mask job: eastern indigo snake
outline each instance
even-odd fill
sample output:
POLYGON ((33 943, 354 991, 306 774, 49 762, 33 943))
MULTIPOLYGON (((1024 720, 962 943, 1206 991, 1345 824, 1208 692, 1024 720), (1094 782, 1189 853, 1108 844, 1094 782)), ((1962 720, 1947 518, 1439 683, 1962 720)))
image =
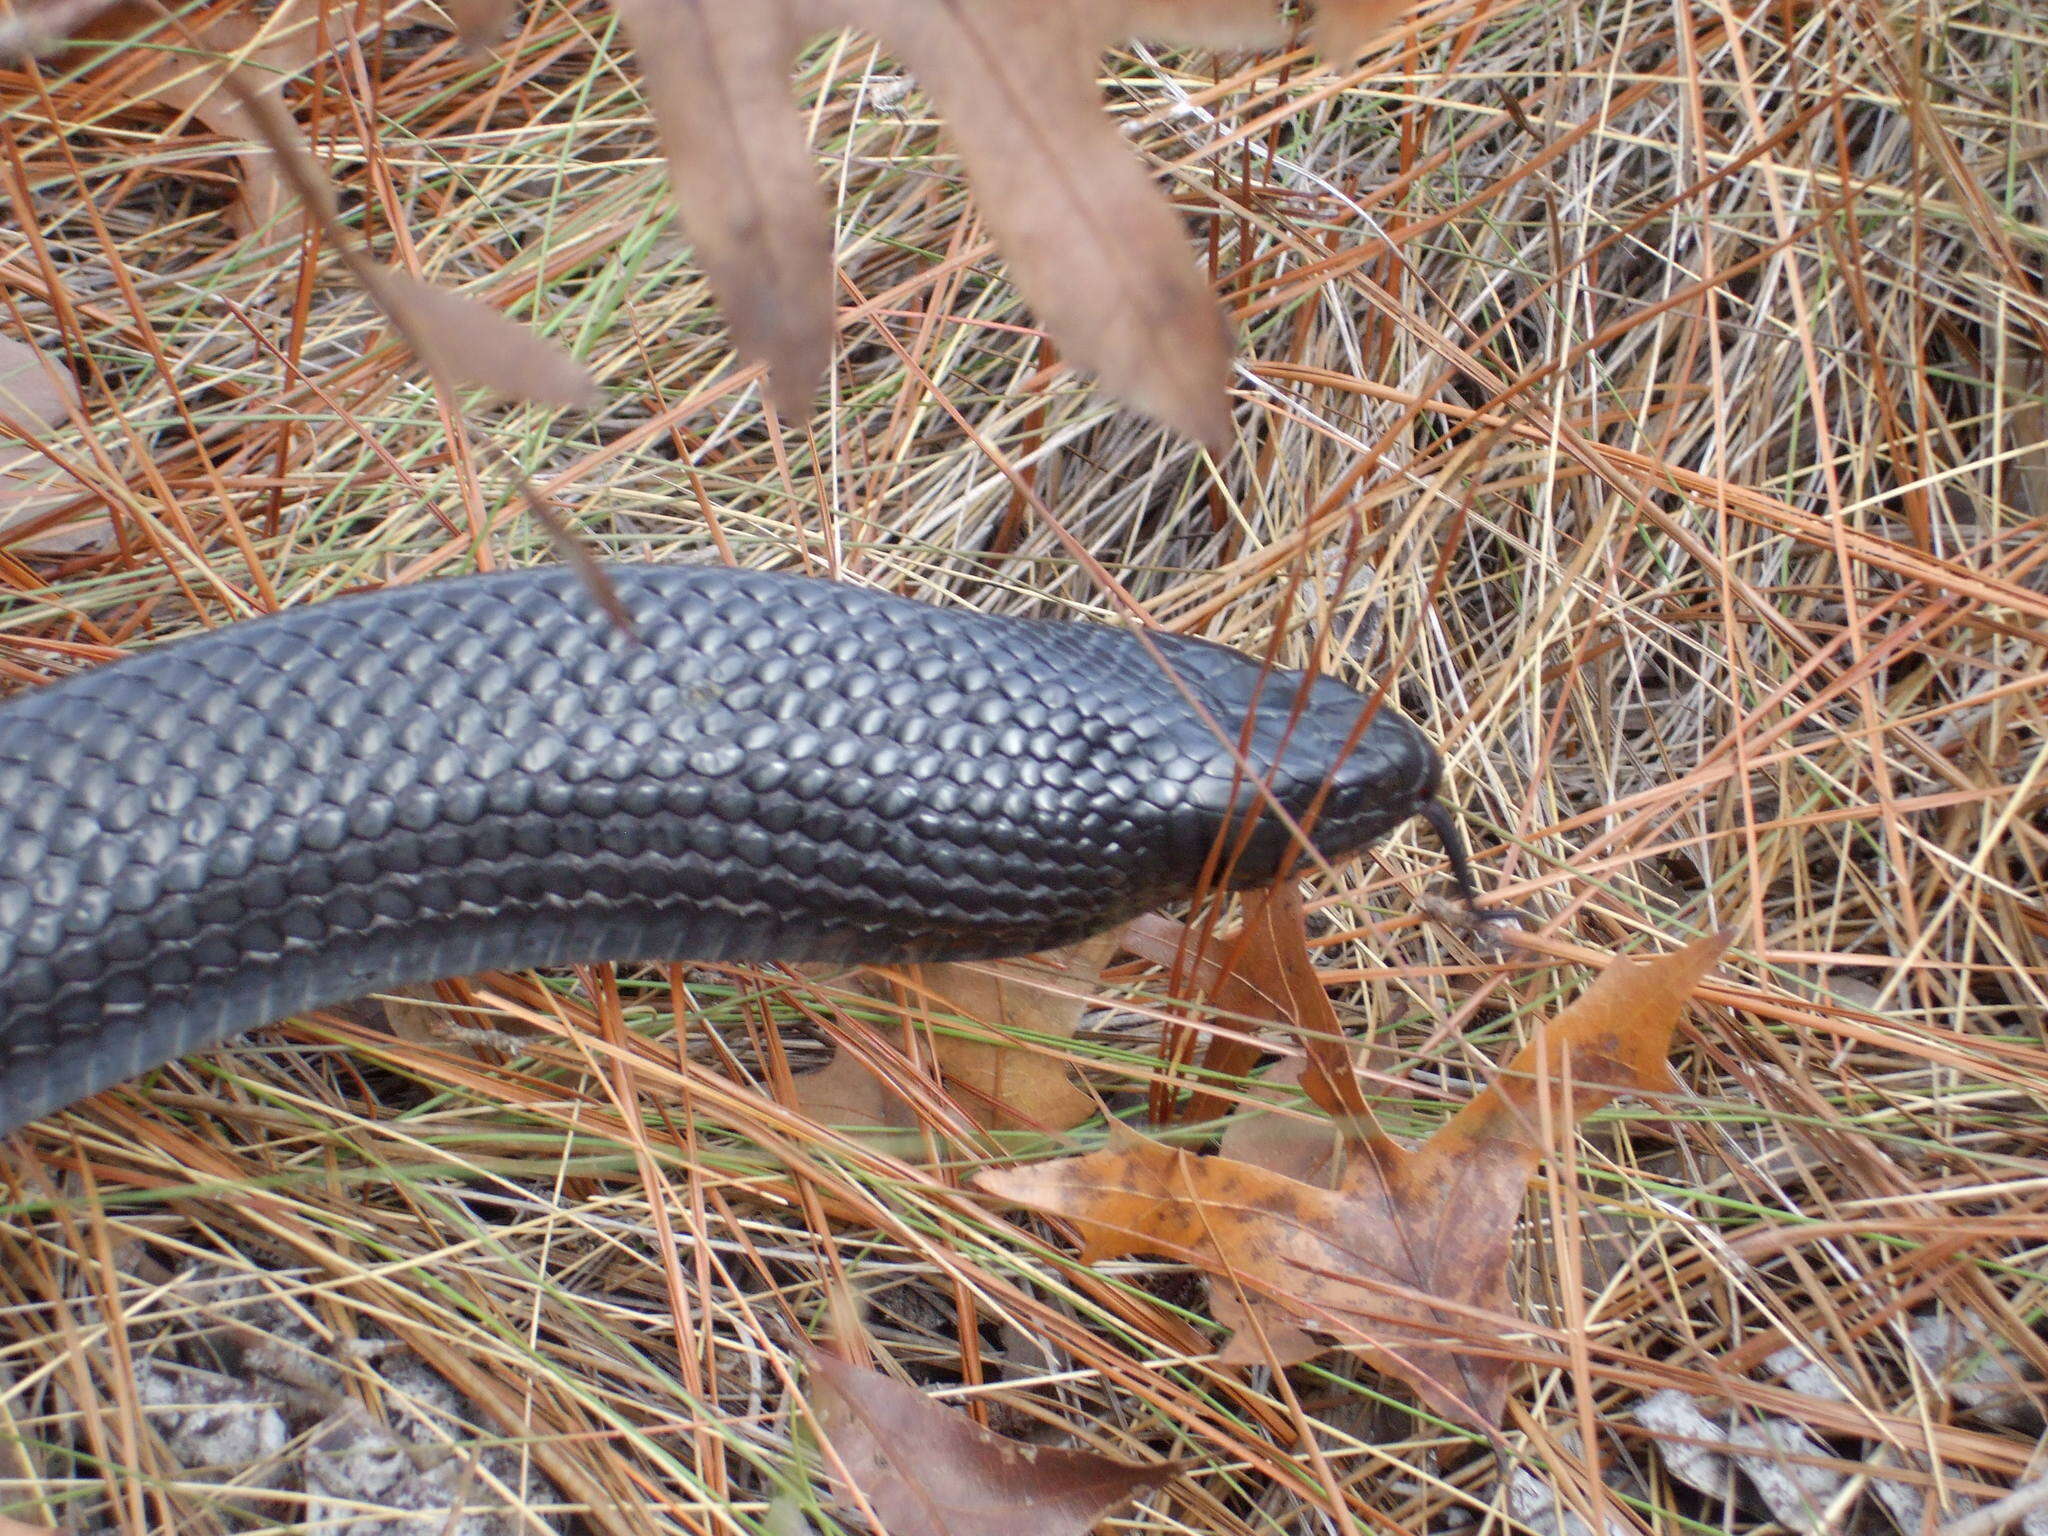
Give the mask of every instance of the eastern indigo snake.
POLYGON ((0 1132, 247 1027, 404 982, 524 966, 617 959, 902 961, 1020 954, 1068 942, 1198 888, 1269 881, 1294 844, 1276 801, 1333 860, 1434 806, 1439 757, 1413 723, 1359 693, 1195 640, 1089 624, 983 617, 824 581, 697 567, 619 567, 608 573, 633 622, 622 629, 561 569, 440 581, 332 601, 233 625, 18 695, 0 705, 0 1132))

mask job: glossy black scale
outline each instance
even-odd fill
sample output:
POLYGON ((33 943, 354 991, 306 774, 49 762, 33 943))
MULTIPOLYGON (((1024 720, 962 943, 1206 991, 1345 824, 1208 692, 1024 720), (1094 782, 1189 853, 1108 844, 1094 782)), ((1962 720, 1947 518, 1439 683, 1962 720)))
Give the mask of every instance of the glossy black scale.
MULTIPOLYGON (((225 628, 0 703, 0 1133, 123 1078, 265 1021, 397 984, 498 968, 615 959, 894 961, 1015 955, 1070 941, 1194 890, 1229 815, 1261 804, 1230 748, 1251 718, 1244 758, 1295 818, 1319 804, 1311 837, 1325 857, 1344 857, 1429 804, 1439 760, 1412 723, 1362 696, 1195 640, 1149 635, 1172 678, 1136 635, 1104 626, 987 617, 816 580, 708 568, 618 567, 609 572, 637 633, 622 633, 562 569, 444 581, 346 599, 225 628)), ((1290 835, 1268 811, 1237 846, 1230 884, 1270 880, 1290 835)))

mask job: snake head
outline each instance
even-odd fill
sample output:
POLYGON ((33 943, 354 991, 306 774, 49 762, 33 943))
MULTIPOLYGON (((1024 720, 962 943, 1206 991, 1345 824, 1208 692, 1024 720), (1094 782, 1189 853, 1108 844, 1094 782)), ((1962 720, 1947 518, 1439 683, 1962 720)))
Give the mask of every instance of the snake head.
POLYGON ((1236 652, 1182 640, 1167 649, 1166 659, 1219 728, 1188 732, 1183 746, 1198 765, 1183 787, 1177 841, 1182 858, 1214 859, 1214 878, 1234 889, 1269 883, 1289 865, 1313 866, 1298 848, 1297 827, 1321 859, 1334 863, 1354 857, 1378 837, 1431 807, 1442 771, 1438 754, 1421 729, 1386 702, 1330 678, 1262 665, 1236 652))

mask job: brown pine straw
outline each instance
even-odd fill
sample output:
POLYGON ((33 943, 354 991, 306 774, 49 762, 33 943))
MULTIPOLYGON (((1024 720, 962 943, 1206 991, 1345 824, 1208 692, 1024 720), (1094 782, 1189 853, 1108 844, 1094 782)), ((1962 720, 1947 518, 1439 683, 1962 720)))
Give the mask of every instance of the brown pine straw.
MULTIPOLYGON (((1007 284, 925 98, 857 38, 820 41, 797 81, 837 220, 838 334, 828 393, 808 420, 767 412, 671 223, 654 136, 602 7, 539 7, 483 62, 414 13, 333 51, 285 97, 372 252, 544 328, 599 377, 605 404, 586 415, 468 402, 479 452, 355 291, 291 232, 234 235, 232 150, 77 54, 0 74, 0 333, 57 353, 79 380, 86 418, 44 438, 76 503, 38 529, 0 533, 0 678, 23 688, 202 627, 368 585, 552 558, 499 454, 607 557, 798 568, 997 612, 1114 615, 1113 582, 1161 623, 1378 679, 1443 742, 1487 891, 1543 918, 1528 947, 1500 954, 1446 920, 1442 859, 1419 828, 1309 890, 1319 961, 1343 1020, 1378 1044, 1373 1110, 1395 1134, 1424 1134, 1604 959, 1733 925, 1739 941, 1682 1032, 1687 1103, 1610 1111, 1531 1189, 1515 1285, 1523 1328, 1482 1331, 1521 1364, 1504 1439, 1553 1512, 1624 1529, 1760 1531, 1770 1518, 1738 1476, 1714 1496, 1684 1486, 1633 1408, 1670 1389, 1737 1423, 1792 1422, 1820 1439, 1819 1470, 1890 1478, 1961 1536, 2038 1497, 2048 1210, 2043 684, 2048 597, 2048 393, 2040 229, 2048 212, 2048 32, 2034 10, 1786 4, 1445 8, 1351 75, 1319 75, 1311 58, 1125 52, 1105 61, 1105 99, 1166 184, 1240 330, 1232 449, 1216 458, 1122 411, 1060 367, 1007 284), (2034 1384, 1973 1399, 1908 1336, 1938 1319, 2034 1384), (1764 1368, 1788 1344, 1826 1368, 1832 1396, 1764 1368), (64 529, 112 516, 112 537, 64 548, 64 529)), ((406 1353, 467 1400, 431 1437, 488 1530, 759 1531, 772 1499, 820 1497, 792 1429, 789 1338, 820 1328, 836 1287, 863 1298, 878 1355, 1002 1431, 1192 1468, 1134 1506, 1121 1530, 1441 1532, 1514 1516, 1494 1456, 1342 1357, 1276 1378, 1216 1368, 1199 1289, 1171 1264, 1072 1265, 1072 1243, 965 1190, 974 1169, 1100 1139, 984 1135, 931 1072, 928 1029, 829 979, 654 966, 439 987, 440 1032, 394 1038, 374 1012, 286 1025, 53 1121, 0 1153, 0 1516, 70 1529, 274 1530, 308 1511, 299 1449, 224 1475, 195 1468, 140 1385, 160 1361, 246 1373, 245 1336, 270 1324, 335 1374, 284 1411, 297 1434, 346 1402, 391 1425, 420 1397, 378 1363, 406 1353), (785 1095, 834 1035, 903 1049, 888 1077, 926 1148, 916 1164, 809 1122, 785 1095)), ((1065 1055, 1114 1111, 1193 1086, 1161 1046, 1190 1016, 1159 965, 1127 958, 1065 1055)), ((1882 1501, 1849 1491, 1831 1530, 1892 1530, 1882 1501)))

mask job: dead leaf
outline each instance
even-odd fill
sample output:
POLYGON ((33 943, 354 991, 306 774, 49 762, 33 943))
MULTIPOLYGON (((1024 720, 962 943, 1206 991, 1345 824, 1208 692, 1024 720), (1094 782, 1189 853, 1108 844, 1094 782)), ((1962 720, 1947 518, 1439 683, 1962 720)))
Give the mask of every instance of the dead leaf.
POLYGON ((68 419, 71 408, 80 401, 76 383, 61 361, 22 341, 0 335, 0 417, 17 426, 55 425, 68 419))
POLYGON ((91 29, 111 12, 124 8, 130 0, 47 0, 31 9, 16 9, 0 20, 0 60, 10 64, 30 58, 41 58, 58 54, 77 39, 91 35, 91 29))
POLYGON ((1928 1376, 1941 1385, 1965 1412, 1982 1421, 2037 1434, 2042 1426, 2044 1394, 2021 1354, 2003 1341, 1984 1336, 1953 1316, 1932 1312, 1918 1316, 1909 1328, 1908 1345, 1928 1376))
POLYGON ((0 1514, 0 1536, 62 1536, 55 1528, 30 1526, 0 1514))
MULTIPOLYGON (((1378 1133, 1357 1074, 1376 1065, 1376 1052, 1347 1041, 1309 953, 1304 911, 1298 889, 1284 880, 1276 887, 1244 896, 1245 925, 1232 934, 1206 944, 1201 957, 1181 953, 1197 937, 1185 926, 1154 914, 1127 925, 1126 948, 1176 972, 1188 964, 1212 1006, 1232 1027, 1211 1035, 1201 1065, 1208 1078, 1243 1076, 1261 1056, 1261 1046, 1248 1034, 1262 1023, 1274 1024, 1303 1043, 1308 1059, 1301 1076, 1312 1101, 1365 1136, 1378 1133)), ((1177 1118, 1191 1123, 1228 1112, 1228 1100, 1209 1090, 1191 1094, 1177 1118)), ((1171 1082, 1155 1088, 1154 1116, 1167 1115, 1171 1082)))
MULTIPOLYGON (((1218 1155, 1318 1188, 1331 1188, 1339 1168, 1340 1141, 1330 1120, 1301 1112, 1283 1113, 1248 1101, 1231 1115, 1217 1146, 1218 1155)), ((1223 1354, 1242 1357, 1246 1350, 1256 1351, 1256 1362, 1282 1366, 1301 1363, 1322 1352, 1324 1345, 1289 1321, 1278 1307, 1259 1307, 1257 1297, 1246 1298, 1234 1284, 1211 1279, 1209 1283, 1210 1315, 1231 1333, 1223 1354)), ((1253 1098, 1282 1105, 1298 1097, 1289 1090, 1297 1088, 1308 1064, 1300 1058, 1282 1059, 1261 1074, 1253 1098)))
MULTIPOLYGON (((938 1025, 927 1032, 934 1063, 969 1119, 986 1129, 1058 1131, 1072 1128, 1095 1114, 1096 1100, 1073 1081, 1067 1062, 1040 1041, 972 1037, 945 1027, 947 1015, 986 1024, 995 1035, 1027 1034, 1049 1040, 1070 1039, 1117 941, 1114 934, 1034 957, 1032 967, 939 963, 864 971, 854 983, 921 1025, 938 1025)), ((883 1128, 861 1139, 905 1157, 923 1149, 922 1139, 903 1136, 917 1124, 913 1110, 855 1055, 843 1048, 830 1064, 794 1078, 795 1101, 818 1122, 837 1126, 883 1128)))
MULTIPOLYGON (((876 1152, 908 1162, 922 1161, 935 1146, 909 1096, 859 1053, 842 1042, 828 1064, 792 1077, 792 1101, 816 1124, 831 1127, 841 1135, 876 1152)), ((964 1123, 958 1129, 965 1135, 968 1129, 964 1123)), ((908 1062, 904 1069, 916 1071, 908 1062)))
POLYGON ((850 1482, 890 1536, 1080 1536, 1138 1492, 1162 1483, 1178 1469, 1173 1465, 1135 1465, 1084 1451, 1044 1446, 998 1436, 911 1388, 814 1346, 798 1346, 808 1371, 807 1394, 813 1416, 850 1482))
POLYGON ((1267 0, 1123 0, 1117 32, 1169 44, 1216 49, 1264 49, 1278 46, 1288 38, 1291 29, 1267 0))
POLYGON ((831 225, 788 77, 801 34, 794 6, 781 0, 734 7, 725 0, 615 0, 615 8, 642 67, 644 90, 660 131, 682 220, 742 355, 768 363, 773 397, 783 413, 802 420, 829 359, 833 319, 831 225))
MULTIPOLYGON (((12 435, 17 431, 33 435, 43 428, 61 428, 83 409, 82 398, 70 370, 58 359, 16 339, 0 336, 0 532, 44 517, 78 498, 80 488, 31 443, 12 435)), ((111 526, 103 515, 6 542, 13 553, 68 553, 102 542, 111 526)))
POLYGON ((1387 31, 1413 9, 1412 0, 1318 0, 1313 36, 1318 50, 1329 67, 1339 70, 1348 69, 1387 31))
POLYGON ((1468 1103, 1438 1135, 1473 1145, 1491 1142, 1516 1145, 1533 1162, 1542 1155, 1541 1101, 1555 1084, 1572 1083, 1570 1106, 1553 1105, 1550 1112, 1560 1123, 1573 1123, 1625 1093, 1672 1094, 1682 1091, 1665 1060, 1684 1005, 1732 940, 1731 932, 1695 941, 1674 954, 1647 961, 1614 960, 1583 993, 1516 1055, 1493 1086, 1468 1103))
MULTIPOLYGON (((1505 1503, 1508 1511, 1522 1527, 1538 1536, 1593 1536, 1593 1526, 1562 1497, 1557 1483, 1524 1467, 1515 1467, 1505 1482, 1505 1503)), ((1634 1527, 1610 1513, 1602 1525, 1607 1536, 1633 1536, 1634 1527)), ((1611 1480, 1619 1480, 1621 1475, 1618 1470, 1611 1480)))
MULTIPOLYGON (((1528 1179, 1546 1149, 1545 1124, 1556 1134, 1622 1092, 1668 1092, 1674 1084, 1664 1059, 1684 1002, 1728 943, 1725 934, 1651 962, 1617 961, 1518 1056, 1495 1085, 1475 1098, 1421 1148, 1411 1152, 1382 1136, 1353 1141, 1333 1189, 1318 1188, 1230 1158, 1198 1158, 1114 1127, 1105 1152, 975 1177, 991 1195, 1072 1219, 1083 1240, 1083 1261, 1152 1252, 1189 1262, 1243 1288, 1252 1323, 1326 1335, 1361 1348, 1375 1366, 1409 1383, 1429 1406, 1459 1422, 1488 1430, 1498 1421, 1512 1367, 1497 1341, 1516 1327, 1506 1290, 1509 1247, 1528 1179)), ((1226 1344, 1225 1359, 1266 1360, 1253 1326, 1226 1344)))
POLYGON ((493 1060, 493 1051, 517 1051, 523 1043, 505 1032, 480 1029, 465 1023, 444 1004, 433 984, 404 984, 384 988, 372 998, 357 1001, 371 1005, 360 1010, 365 1014, 380 1014, 394 1037, 479 1062, 493 1060))
POLYGON ((153 100, 192 117, 209 130, 242 146, 235 150, 243 192, 227 214, 239 233, 248 235, 272 226, 285 205, 287 188, 254 117, 223 77, 235 68, 248 89, 276 99, 290 79, 307 71, 322 53, 319 8, 300 0, 290 0, 266 17, 252 17, 235 11, 215 15, 191 30, 188 39, 165 37, 164 42, 182 44, 178 51, 163 51, 132 78, 136 98, 153 100))
POLYGON ((1830 1448, 1801 1426, 1783 1417, 1724 1410, 1709 1418, 1702 1400, 1672 1388, 1653 1393, 1634 1407, 1633 1418, 1653 1435, 1666 1470, 1678 1481, 1717 1500, 1730 1495, 1733 1475, 1739 1469, 1766 1504, 1776 1522, 1790 1530, 1808 1533, 1820 1529, 1832 1501, 1847 1479, 1844 1473, 1813 1462, 1830 1459, 1830 1448))
POLYGON ((1227 373, 1231 340, 1178 219, 1106 115, 1096 82, 1097 62, 1107 39, 1094 5, 1067 3, 1020 7, 1011 0, 964 0, 938 7, 921 0, 842 0, 849 18, 882 36, 941 109, 976 191, 980 208, 1021 289, 1068 357, 1129 403, 1198 440, 1218 445, 1229 433, 1227 373))
POLYGON ((252 136, 261 141, 275 158, 277 172, 327 236, 344 254, 344 260, 358 250, 353 234, 339 224, 339 201, 331 180, 307 148, 293 116, 271 92, 262 89, 262 81, 232 67, 221 74, 220 84, 247 115, 252 136))
POLYGON ((555 343, 486 304, 389 267, 367 263, 356 273, 430 371, 455 383, 482 386, 514 398, 561 407, 592 407, 602 398, 592 375, 555 343))
MULTIPOLYGON (((1289 29, 1266 0, 1125 0, 1122 20, 1124 33, 1183 45, 1216 48, 1269 48, 1285 40, 1289 29)), ((1334 69, 1348 69, 1373 43, 1414 8, 1413 0, 1315 0, 1312 38, 1326 63, 1334 69)))
POLYGON ((1337 1170, 1340 1141, 1330 1121, 1299 1102, 1296 1091, 1307 1065, 1302 1059, 1288 1057, 1257 1074, 1258 1082, 1247 1100, 1230 1117, 1217 1146, 1219 1154, 1317 1187, 1330 1188, 1337 1170), (1263 1105, 1294 1105, 1293 1113, 1263 1105))
POLYGON ((1271 888, 1244 896, 1246 924, 1226 954, 1223 980, 1211 995, 1217 1007, 1237 1017, 1268 1020, 1287 1027, 1301 1039, 1308 1058, 1300 1079, 1312 1102, 1335 1118, 1346 1134, 1364 1138, 1379 1134, 1356 1071, 1351 1048, 1308 952, 1305 916, 1297 884, 1284 879, 1271 888))
POLYGON ((442 0, 442 4, 464 49, 473 53, 482 52, 505 39, 517 10, 516 0, 442 0))
MULTIPOLYGON (((893 985, 898 1003, 926 1015, 951 1013, 986 1025, 997 1035, 1028 1034, 1047 1040, 1070 1040, 1118 940, 1109 933, 1059 951, 1034 957, 1033 967, 936 964, 909 967, 893 985)), ((945 1079, 963 1089, 963 1107, 983 1126, 997 1130, 1066 1130, 1095 1114, 1098 1101, 1073 1081, 1068 1063, 1043 1045, 1002 1038, 974 1038, 936 1029, 932 1034, 934 1055, 945 1079)))
POLYGON ((794 1102, 815 1122, 852 1132, 871 1145, 879 1141, 883 1149, 898 1153, 908 1148, 900 1133, 915 1131, 916 1117, 911 1108, 853 1053, 842 1047, 826 1065, 793 1076, 794 1102), (884 1134, 878 1138, 872 1134, 878 1127, 884 1134))

